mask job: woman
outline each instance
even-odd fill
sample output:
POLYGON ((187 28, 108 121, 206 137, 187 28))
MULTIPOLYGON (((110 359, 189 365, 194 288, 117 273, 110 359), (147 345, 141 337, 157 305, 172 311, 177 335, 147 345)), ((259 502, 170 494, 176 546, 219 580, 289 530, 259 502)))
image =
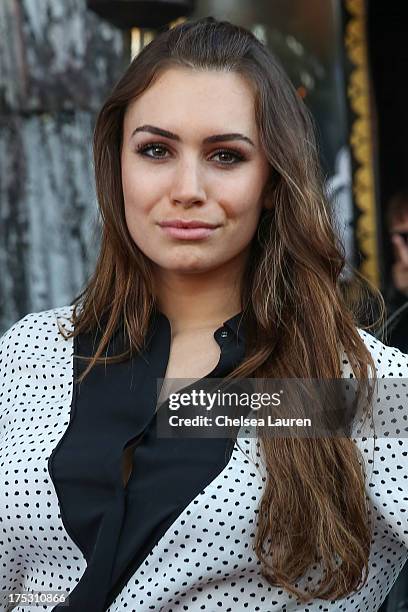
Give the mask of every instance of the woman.
MULTIPOLYGON (((155 435, 156 379, 222 377, 360 379, 408 376, 408 358, 357 329, 337 287, 344 260, 336 241, 322 187, 312 126, 306 108, 267 49, 247 30, 210 18, 183 24, 161 34, 136 57, 104 105, 97 120, 94 143, 97 192, 103 224, 101 249, 93 278, 71 306, 27 315, 4 335, 1 346, 3 498, 1 554, 3 589, 68 592, 71 611, 257 610, 267 612, 286 610, 377 610, 406 559, 407 528, 406 441, 401 439, 374 440, 331 437, 321 439, 261 436, 230 444, 224 439, 169 440, 155 435)), ((388 396, 387 411, 400 409, 388 396)))

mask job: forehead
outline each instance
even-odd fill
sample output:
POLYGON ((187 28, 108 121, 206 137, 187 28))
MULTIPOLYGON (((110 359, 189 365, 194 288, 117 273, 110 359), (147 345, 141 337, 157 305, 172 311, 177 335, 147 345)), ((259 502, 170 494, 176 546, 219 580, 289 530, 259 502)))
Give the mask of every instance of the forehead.
POLYGON ((209 130, 216 132, 245 131, 247 135, 256 139, 256 126, 253 89, 244 77, 234 72, 207 70, 196 70, 178 67, 165 70, 146 91, 129 105, 125 114, 125 130, 134 128, 136 123, 147 123, 166 128, 181 134, 183 129, 194 128, 195 131, 205 133, 209 130))

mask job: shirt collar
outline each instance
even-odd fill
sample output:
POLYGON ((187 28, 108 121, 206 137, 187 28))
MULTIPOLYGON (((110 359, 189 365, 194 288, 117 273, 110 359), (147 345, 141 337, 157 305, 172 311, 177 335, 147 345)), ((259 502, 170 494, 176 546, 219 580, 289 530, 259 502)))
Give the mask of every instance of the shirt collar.
MULTIPOLYGON (((231 331, 237 336, 240 341, 245 341, 245 335, 243 311, 241 311, 235 315, 234 315, 224 322, 216 331, 221 331, 225 327, 231 331)), ((168 319, 164 313, 160 310, 156 310, 156 315, 166 320, 169 326, 170 326, 168 319)))
POLYGON ((241 311, 235 315, 227 320, 223 322, 223 327, 226 327, 232 331, 238 338, 238 339, 243 341, 245 338, 243 311, 241 311))

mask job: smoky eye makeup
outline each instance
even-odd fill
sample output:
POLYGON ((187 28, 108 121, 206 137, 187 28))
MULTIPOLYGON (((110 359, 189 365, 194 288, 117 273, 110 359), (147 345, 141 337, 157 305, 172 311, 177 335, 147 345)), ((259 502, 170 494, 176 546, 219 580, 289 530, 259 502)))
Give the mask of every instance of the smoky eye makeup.
MULTIPOLYGON (((219 159, 214 162, 224 166, 230 166, 235 165, 241 162, 247 161, 247 156, 236 148, 227 146, 223 147, 220 147, 208 153, 209 160, 218 156, 219 159)), ((149 142, 147 143, 141 143, 135 146, 135 153, 144 157, 154 160, 168 159, 171 155, 171 152, 167 145, 160 142, 149 142), (165 154, 170 152, 170 155, 165 154)))

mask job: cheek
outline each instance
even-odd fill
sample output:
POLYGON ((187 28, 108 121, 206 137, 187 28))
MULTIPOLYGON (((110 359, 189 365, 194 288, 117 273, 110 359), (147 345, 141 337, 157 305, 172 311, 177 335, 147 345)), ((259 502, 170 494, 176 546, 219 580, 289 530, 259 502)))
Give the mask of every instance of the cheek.
POLYGON ((124 201, 125 215, 128 223, 135 217, 139 218, 148 214, 158 196, 154 191, 154 183, 145 176, 142 172, 138 172, 124 165, 122 168, 122 186, 124 201))
POLYGON ((244 185, 237 184, 228 194, 228 201, 225 197, 226 195, 224 192, 224 208, 226 213, 230 220, 240 225, 251 226, 256 225, 260 216, 263 204, 261 200, 261 194, 259 189, 254 189, 252 185, 247 183, 244 185))
POLYGON ((219 201, 224 201, 230 203, 230 212, 231 216, 250 218, 258 216, 262 208, 263 201, 261 203, 262 192, 267 176, 268 169, 249 165, 238 172, 234 173, 226 180, 212 184, 216 186, 216 192, 219 196, 219 201))
POLYGON ((263 202, 261 199, 261 193, 258 188, 254 190, 253 185, 246 184, 246 188, 241 189, 234 199, 229 200, 229 204, 225 204, 225 210, 230 222, 230 226, 233 231, 230 235, 236 242, 237 246, 245 247, 252 239, 256 233, 263 206, 263 202))
POLYGON ((124 213, 127 227, 130 234, 135 243, 140 247, 143 245, 143 238, 146 233, 145 228, 145 221, 148 217, 149 213, 149 204, 147 188, 143 181, 132 180, 132 177, 127 176, 122 178, 122 184, 124 200, 124 213))

